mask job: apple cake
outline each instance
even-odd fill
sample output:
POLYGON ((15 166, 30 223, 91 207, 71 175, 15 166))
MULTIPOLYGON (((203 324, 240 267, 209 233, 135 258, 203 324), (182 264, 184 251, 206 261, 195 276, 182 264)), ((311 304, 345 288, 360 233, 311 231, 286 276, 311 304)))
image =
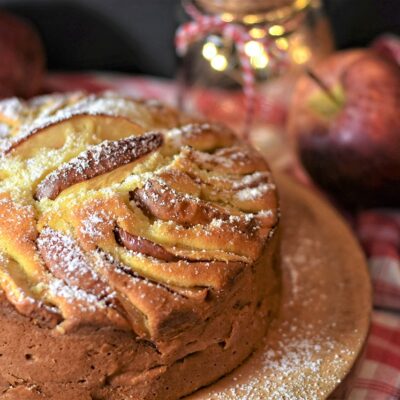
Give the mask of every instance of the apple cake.
POLYGON ((97 95, 69 93, 44 96, 25 101, 13 98, 0 102, 0 260, 0 399, 30 400, 49 399, 60 400, 177 399, 222 377, 243 362, 260 342, 277 307, 279 295, 279 274, 276 269, 279 258, 279 213, 276 189, 267 163, 255 150, 239 140, 226 126, 192 119, 156 102, 128 99, 109 92, 97 95))

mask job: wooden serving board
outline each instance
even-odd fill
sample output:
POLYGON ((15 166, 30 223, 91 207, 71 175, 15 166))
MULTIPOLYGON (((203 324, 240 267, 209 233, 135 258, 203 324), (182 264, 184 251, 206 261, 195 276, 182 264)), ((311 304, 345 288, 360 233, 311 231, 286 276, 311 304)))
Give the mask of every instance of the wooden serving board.
POLYGON ((365 259, 356 240, 342 219, 329 205, 314 194, 286 177, 278 176, 277 180, 281 199, 283 233, 282 244, 282 268, 283 289, 280 312, 260 347, 245 363, 220 381, 187 397, 191 400, 297 400, 304 399, 309 400, 326 398, 343 379, 350 370, 367 336, 371 309, 371 286, 365 259))

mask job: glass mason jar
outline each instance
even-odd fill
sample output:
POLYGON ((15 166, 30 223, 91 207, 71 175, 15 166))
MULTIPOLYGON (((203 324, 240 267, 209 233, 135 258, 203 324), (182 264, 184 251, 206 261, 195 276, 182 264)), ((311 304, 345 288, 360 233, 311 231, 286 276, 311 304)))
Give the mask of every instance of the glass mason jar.
MULTIPOLYGON (((249 58, 256 81, 257 92, 251 132, 251 139, 257 147, 267 147, 270 153, 280 144, 292 88, 297 76, 316 61, 333 51, 333 43, 329 25, 318 0, 190 0, 204 15, 217 15, 224 21, 242 25, 252 38, 245 45, 245 51, 249 58), (273 61, 260 43, 264 38, 269 38, 279 52, 286 52, 286 62, 283 66, 273 61)), ((179 102, 184 111, 198 114, 209 119, 221 120, 230 125, 237 131, 243 126, 246 111, 245 102, 242 92, 242 73, 235 44, 230 40, 215 32, 211 32, 190 46, 181 63, 179 78, 180 83, 179 102)))

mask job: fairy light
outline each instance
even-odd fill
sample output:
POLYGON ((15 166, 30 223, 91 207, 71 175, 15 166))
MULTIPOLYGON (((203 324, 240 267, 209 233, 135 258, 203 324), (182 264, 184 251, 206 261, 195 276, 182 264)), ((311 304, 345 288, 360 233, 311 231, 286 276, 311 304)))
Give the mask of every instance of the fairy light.
POLYGON ((248 14, 250 15, 245 15, 243 18, 243 22, 246 24, 250 25, 258 23, 262 21, 263 17, 259 15, 255 14, 248 14))
POLYGON ((254 27, 249 30, 249 32, 250 36, 255 39, 261 39, 265 37, 267 33, 265 29, 256 27, 254 27))
POLYGON ((269 29, 268 31, 271 36, 282 36, 285 32, 285 28, 281 25, 272 25, 269 29))
MULTIPOLYGON (((285 34, 285 28, 281 25, 271 25, 268 29, 257 26, 250 29, 249 34, 255 40, 249 40, 244 46, 245 53, 249 58, 250 63, 253 68, 257 70, 266 69, 270 62, 269 56, 267 53, 261 40, 269 34, 272 36, 281 36, 285 34)), ((202 55, 210 64, 211 68, 219 72, 227 70, 229 63, 228 57, 223 50, 223 48, 215 40, 209 39, 203 44, 201 51, 202 55)), ((292 51, 292 59, 298 64, 305 63, 308 59, 307 49, 298 49, 293 53, 292 51)), ((288 40, 284 37, 277 37, 275 40, 276 46, 281 50, 288 50, 289 46, 288 40)), ((228 20, 229 16, 225 15, 228 20)))
POLYGON ((283 37, 279 38, 278 37, 275 41, 277 47, 281 50, 288 50, 289 46, 289 43, 287 39, 283 37))
POLYGON ((257 56, 264 51, 263 45, 259 42, 255 41, 248 41, 245 45, 244 49, 246 54, 250 57, 257 56))
POLYGON ((218 54, 218 50, 216 45, 212 42, 208 41, 209 42, 204 43, 202 50, 202 54, 204 58, 210 61, 211 60, 218 54))
POLYGON ((260 42, 252 40, 246 43, 244 48, 245 52, 250 58, 250 62, 253 67, 254 68, 258 69, 262 69, 266 67, 267 66, 269 62, 269 58, 265 51, 264 47, 260 42))
MULTIPOLYGON (((207 41, 202 48, 202 54, 204 58, 210 62, 211 67, 215 70, 220 72, 225 71, 228 67, 229 63, 226 55, 220 53, 220 50, 216 44, 211 41, 207 41)), ((250 60, 252 67, 256 69, 262 69, 266 68, 269 63, 269 59, 268 55, 265 50, 263 45, 259 42, 255 40, 251 40, 245 44, 245 51, 250 60)))
POLYGON ((294 2, 294 6, 297 10, 301 10, 305 8, 310 5, 310 0, 297 0, 294 2))
POLYGON ((265 52, 255 56, 254 56, 250 58, 250 62, 253 67, 257 69, 262 69, 266 68, 269 62, 269 58, 267 54, 265 52))
POLYGON ((211 67, 217 71, 223 71, 227 69, 228 63, 227 59, 224 55, 220 54, 216 54, 210 61, 210 63, 211 67))
POLYGON ((221 19, 226 22, 232 22, 234 20, 234 16, 230 13, 224 13, 221 15, 221 19))
POLYGON ((303 64, 307 62, 310 58, 311 57, 311 53, 309 48, 305 46, 298 46, 293 49, 291 56, 295 63, 299 64, 303 64))

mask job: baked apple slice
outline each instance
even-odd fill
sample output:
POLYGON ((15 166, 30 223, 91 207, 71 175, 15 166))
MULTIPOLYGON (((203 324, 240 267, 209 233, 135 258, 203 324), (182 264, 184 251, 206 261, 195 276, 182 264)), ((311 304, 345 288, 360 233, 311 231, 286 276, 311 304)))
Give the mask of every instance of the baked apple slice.
POLYGON ((122 245, 129 250, 147 255, 167 262, 177 261, 178 258, 171 253, 166 250, 161 246, 149 240, 139 236, 134 235, 118 227, 115 230, 115 234, 117 242, 122 245))
POLYGON ((96 271, 108 281, 125 309, 132 325, 133 329, 139 337, 146 337, 156 339, 175 335, 181 332, 189 325, 194 325, 198 319, 197 311, 192 302, 178 293, 173 291, 170 287, 148 279, 138 274, 131 268, 121 263, 109 254, 99 250, 94 253, 96 262, 93 264, 96 271), (178 318, 180 320, 178 325, 171 323, 178 318))
POLYGON ((168 145, 175 149, 179 149, 184 146, 189 146, 197 150, 204 151, 211 151, 223 147, 233 146, 237 142, 237 138, 233 132, 228 127, 215 123, 191 123, 181 127, 169 130, 166 134, 166 141, 168 145))
POLYGON ((39 235, 36 241, 39 253, 44 262, 47 267, 56 278, 61 279, 69 285, 75 286, 102 299, 106 298, 112 294, 111 288, 104 282, 90 266, 90 261, 86 259, 85 254, 72 237, 63 234, 50 228, 45 228, 39 235))
POLYGON ((134 201, 137 206, 143 210, 145 214, 151 215, 164 221, 173 221, 181 225, 186 226, 209 223, 215 218, 228 219, 229 215, 221 208, 217 206, 188 195, 180 193, 165 184, 162 179, 149 179, 142 188, 136 189, 130 193, 130 199, 134 201))
POLYGON ((179 259, 174 262, 167 262, 160 260, 153 260, 149 258, 125 249, 122 247, 115 251, 115 257, 122 263, 130 269, 141 276, 158 283, 167 286, 174 291, 179 292, 183 289, 190 291, 202 289, 209 289, 220 290, 233 282, 233 279, 242 271, 245 266, 245 262, 235 261, 222 261, 214 260, 202 261, 179 259))
POLYGON ((21 314, 34 319, 40 327, 54 328, 58 323, 62 321, 62 317, 57 308, 44 302, 38 298, 38 294, 34 293, 30 286, 32 282, 23 269, 15 260, 0 253, 0 274, 1 288, 8 300, 21 314))
POLYGON ((106 140, 116 140, 143 132, 143 128, 126 118, 118 116, 102 115, 88 115, 84 114, 74 115, 56 114, 56 115, 40 119, 26 130, 22 130, 20 134, 15 137, 3 151, 3 155, 11 152, 23 158, 28 158, 34 155, 39 149, 46 148, 62 148, 69 134, 77 137, 81 137, 90 132, 91 143, 97 143, 106 140))
POLYGON ((183 150, 181 154, 184 157, 198 165, 201 169, 223 174, 231 174, 242 175, 251 174, 260 171, 268 171, 268 165, 263 157, 255 150, 250 147, 242 146, 243 147, 235 146, 222 148, 217 150, 212 154, 207 153, 188 148, 183 150))
POLYGON ((138 137, 131 137, 112 142, 106 141, 90 148, 46 176, 38 186, 35 193, 35 199, 40 200, 47 198, 53 200, 64 190, 71 186, 81 182, 86 181, 109 172, 133 162, 155 150, 161 146, 163 142, 163 136, 158 133, 151 133, 138 137))
POLYGON ((123 311, 110 286, 94 270, 89 259, 72 237, 71 237, 46 227, 40 234, 36 242, 39 254, 52 275, 48 283, 47 297, 59 307, 65 320, 62 324, 62 329, 75 329, 79 327, 78 320, 82 320, 83 324, 90 323, 101 326, 112 325, 126 330, 128 326, 123 311), (75 304, 70 304, 71 295, 76 298, 75 304), (76 318, 77 313, 82 314, 80 318, 76 318))

